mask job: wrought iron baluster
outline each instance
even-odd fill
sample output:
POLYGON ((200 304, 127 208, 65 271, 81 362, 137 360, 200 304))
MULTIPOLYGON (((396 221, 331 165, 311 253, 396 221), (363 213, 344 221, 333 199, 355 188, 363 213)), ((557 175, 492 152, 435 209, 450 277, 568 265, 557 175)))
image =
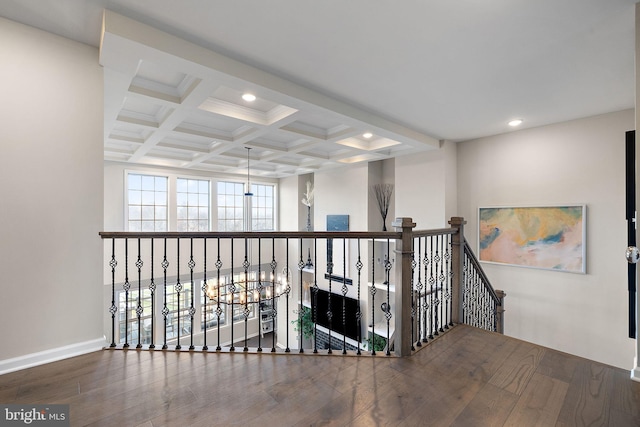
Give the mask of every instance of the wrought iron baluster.
POLYGON ((421 284, 421 271, 420 267, 421 245, 421 238, 417 238, 412 241, 412 272, 411 276, 412 278, 411 319, 411 339, 412 341, 411 350, 414 351, 416 346, 420 347, 422 345, 419 339, 419 320, 420 304, 419 300, 421 284), (418 260, 415 259, 415 241, 418 240, 418 260), (417 276, 417 281, 414 286, 413 279, 415 273, 416 267, 418 267, 417 276))
MULTIPOLYGON (((258 286, 258 324, 260 330, 258 336, 258 346, 257 351, 262 353, 262 344, 261 340, 263 331, 262 330, 262 291, 264 290, 262 273, 261 268, 262 263, 261 246, 261 238, 258 238, 258 270, 257 274, 258 286)), ((275 335, 275 326, 276 325, 272 324, 271 333, 275 335)))
POLYGON ((386 319, 387 332, 387 336, 386 355, 390 356, 391 339, 390 330, 390 321, 392 317, 390 302, 390 271, 392 267, 390 256, 390 241, 391 240, 387 239, 387 254, 385 262, 385 279, 387 287, 387 296, 386 306, 384 311, 384 315, 386 319))
POLYGON ((301 237, 299 240, 299 258, 298 262, 299 276, 299 297, 300 299, 299 304, 298 315, 299 339, 299 353, 304 353, 303 344, 303 326, 302 322, 303 314, 306 309, 303 303, 303 271, 305 264, 303 257, 303 240, 301 237))
POLYGON ((156 314, 155 305, 155 297, 156 285, 154 279, 154 241, 153 236, 150 240, 151 250, 151 275, 149 287, 150 292, 151 304, 151 342, 148 349, 155 349, 155 318, 156 314))
POLYGON ((492 323, 493 327, 492 331, 497 332, 498 330, 497 318, 497 314, 498 306, 497 301, 494 300, 492 304, 492 313, 491 311, 492 317, 492 323))
POLYGON ((470 316, 471 314, 471 325, 478 327, 477 326, 477 277, 473 269, 471 273, 472 275, 472 280, 471 297, 470 301, 471 305, 470 316))
MULTIPOLYGON (((286 305, 285 324, 289 325, 289 296, 291 287, 290 286, 290 280, 289 258, 289 240, 290 239, 286 238, 286 255, 285 272, 284 270, 285 277, 284 279, 286 284, 284 292, 285 292, 286 305)), ((289 327, 286 327, 286 345, 285 352, 288 353, 290 352, 289 339, 289 327)))
POLYGON ((471 273, 469 269, 469 265, 470 261, 469 261, 468 257, 465 257, 465 311, 464 324, 470 324, 471 302, 472 294, 471 296, 472 284, 472 280, 471 273))
POLYGON ((357 333, 357 350, 356 354, 361 356, 360 344, 362 340, 361 331, 361 321, 362 317, 361 308, 361 271, 363 267, 363 264, 361 260, 361 240, 359 237, 357 240, 357 248, 358 254, 356 266, 357 270, 357 302, 358 302, 356 315, 357 333))
POLYGON ((473 308, 473 324, 475 327, 479 327, 478 311, 478 278, 476 273, 474 269, 473 274, 473 296, 472 300, 473 308))
POLYGON ((469 319, 470 319, 469 314, 471 307, 470 308, 471 290, 471 280, 469 268, 469 258, 465 253, 464 264, 464 298, 463 311, 464 313, 463 320, 465 324, 470 324, 469 319))
POLYGON ((125 282, 123 288, 125 291, 125 342, 122 348, 128 348, 129 346, 128 336, 129 326, 129 321, 128 317, 129 313, 129 294, 130 286, 128 274, 128 240, 129 239, 125 238, 125 282))
POLYGON ((446 299, 448 304, 447 319, 448 319, 447 326, 453 326, 454 325, 452 317, 453 305, 452 296, 453 292, 452 287, 453 268, 452 264, 451 241, 451 235, 446 235, 447 242, 446 245, 446 251, 445 255, 446 265, 445 271, 446 271, 447 288, 446 299))
POLYGON ((203 284, 201 288, 203 295, 203 309, 202 320, 204 325, 203 338, 203 346, 202 351, 208 351, 207 338, 207 301, 209 297, 208 291, 207 274, 207 240, 206 236, 203 240, 203 284))
POLYGON ((317 280, 317 268, 318 264, 317 259, 317 238, 314 238, 314 265, 316 266, 314 269, 314 281, 312 303, 312 315, 314 326, 314 344, 313 353, 318 354, 317 341, 317 310, 318 292, 319 288, 317 280))
POLYGON ((233 274, 234 264, 234 238, 230 238, 230 251, 231 273, 231 282, 228 288, 231 297, 230 304, 231 315, 230 316, 230 336, 231 340, 230 351, 235 351, 234 340, 234 329, 235 317, 234 308, 235 292, 236 288, 235 283, 235 275, 233 274))
POLYGON ((346 245, 347 239, 345 238, 341 240, 343 240, 343 282, 341 290, 343 298, 342 299, 342 315, 343 337, 343 345, 342 354, 347 354, 346 347, 346 297, 348 290, 346 283, 346 277, 347 275, 346 270, 348 261, 346 258, 346 245))
POLYGON ((190 343, 189 350, 195 350, 194 341, 194 316, 196 311, 194 301, 195 293, 195 289, 193 276, 193 272, 196 265, 193 256, 193 238, 190 238, 190 259, 188 263, 188 266, 190 270, 190 281, 191 285, 190 300, 190 307, 188 312, 190 319, 190 343))
POLYGON ((441 303, 440 298, 440 293, 438 277, 438 272, 440 265, 439 238, 439 236, 434 236, 435 238, 434 266, 435 273, 434 280, 435 284, 434 301, 434 323, 433 328, 435 337, 439 335, 440 327, 440 321, 439 312, 441 303))
MULTIPOLYGON (((270 266, 272 271, 271 274, 271 285, 272 289, 271 300, 272 311, 271 315, 273 324, 275 330, 277 310, 276 309, 276 284, 275 286, 276 276, 277 262, 275 258, 275 238, 272 238, 272 260, 270 266)), ((275 332, 272 336, 272 345, 271 352, 274 353, 276 352, 276 335, 275 332)))
POLYGON ((141 240, 139 237, 137 240, 137 246, 138 250, 137 259, 135 264, 138 271, 138 294, 136 311, 137 319, 137 327, 138 331, 137 338, 137 342, 136 349, 142 348, 141 339, 142 324, 141 323, 141 317, 143 313, 142 302, 141 277, 141 271, 143 264, 141 257, 141 240))
MULTIPOLYGON (((482 311, 483 311, 484 322, 484 326, 486 330, 490 330, 489 324, 488 322, 490 305, 489 302, 490 301, 489 294, 486 288, 485 289, 483 285, 483 298, 484 298, 482 311)), ((483 284, 484 286, 484 282, 482 282, 483 284)))
POLYGON ((473 317, 472 318, 473 326, 479 327, 478 314, 478 279, 475 270, 473 272, 473 290, 472 305, 473 309, 472 313, 473 317))
POLYGON ((424 290, 423 294, 421 298, 422 304, 422 342, 424 343, 428 342, 428 324, 430 304, 428 299, 430 294, 427 287, 428 283, 428 273, 430 262, 428 251, 428 241, 426 236, 424 239, 424 254, 422 263, 424 271, 424 290))
POLYGON ((476 275, 471 266, 471 260, 469 260, 469 275, 470 279, 469 284, 469 325, 475 325, 474 321, 475 315, 475 302, 474 304, 475 299, 476 279, 476 275))
MULTIPOLYGON (((327 271, 329 275, 328 290, 327 301, 328 299, 327 309, 328 327, 328 343, 329 341, 328 350, 328 354, 332 354, 332 333, 332 316, 333 318, 331 300, 332 290, 333 264, 333 250, 330 251, 331 255, 327 263, 327 271)), ((333 239, 327 239, 327 246, 331 245, 332 250, 333 248, 333 239)))
POLYGON ((180 304, 180 294, 183 288, 183 286, 180 281, 180 238, 178 238, 176 243, 177 247, 177 282, 173 289, 176 291, 177 297, 177 344, 175 348, 177 350, 181 349, 180 339, 181 335, 181 325, 180 321, 182 312, 180 304))
POLYGON ((223 265, 220 256, 220 239, 219 236, 216 240, 217 246, 217 258, 215 264, 217 277, 216 278, 216 290, 214 295, 217 297, 216 305, 217 327, 217 342, 216 351, 221 351, 221 336, 220 331, 221 315, 223 314, 223 310, 220 303, 222 297, 221 288, 221 277, 220 272, 223 265))
POLYGON ((444 235, 439 236, 440 244, 440 251, 441 255, 440 264, 439 283, 440 291, 440 326, 439 331, 444 333, 444 326, 446 326, 446 321, 444 312, 446 301, 445 293, 446 291, 445 285, 444 266, 444 235))
POLYGON ((430 322, 429 327, 430 333, 428 338, 432 340, 434 339, 434 335, 437 335, 437 331, 434 331, 434 325, 436 325, 436 318, 434 313, 437 312, 437 306, 434 306, 435 281, 434 272, 435 255, 434 248, 434 236, 430 236, 430 247, 431 255, 429 264, 430 272, 429 280, 430 288, 429 300, 430 302, 430 322))
POLYGON ((371 254, 372 258, 371 279, 371 285, 370 289, 371 299, 371 337, 369 342, 370 344, 370 351, 371 355, 376 355, 375 348, 375 296, 376 292, 375 273, 375 240, 373 240, 371 247, 372 249, 371 254))
POLYGON ((162 349, 168 349, 167 340, 167 323, 169 311, 167 304, 167 269, 169 265, 167 258, 167 240, 168 239, 164 238, 163 243, 164 248, 163 259, 161 265, 163 269, 163 293, 164 291, 163 300, 163 306, 162 313, 164 321, 164 339, 162 349))
POLYGON ((112 317, 112 340, 110 346, 111 348, 116 347, 115 338, 115 324, 116 326, 115 314, 117 313, 118 309, 115 303, 116 300, 115 295, 115 271, 117 264, 115 253, 115 238, 112 238, 112 256, 109 264, 111 268, 112 280, 111 305, 109 311, 112 317))
POLYGON ((250 313, 249 306, 249 277, 248 270, 249 272, 250 263, 248 259, 248 238, 245 237, 244 242, 244 258, 243 265, 245 281, 244 286, 245 299, 243 311, 244 321, 244 346, 243 351, 248 351, 248 317, 250 313))

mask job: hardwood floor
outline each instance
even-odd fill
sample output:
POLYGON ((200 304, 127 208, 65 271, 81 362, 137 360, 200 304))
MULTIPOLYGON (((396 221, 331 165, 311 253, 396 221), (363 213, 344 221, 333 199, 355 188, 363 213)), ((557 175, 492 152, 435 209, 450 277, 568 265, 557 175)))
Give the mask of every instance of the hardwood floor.
POLYGON ((185 352, 115 351, 106 350, 0 376, 0 403, 62 403, 70 405, 71 425, 136 426, 384 426, 640 426, 640 383, 629 380, 629 372, 463 325, 454 328, 410 358, 301 355, 185 352))

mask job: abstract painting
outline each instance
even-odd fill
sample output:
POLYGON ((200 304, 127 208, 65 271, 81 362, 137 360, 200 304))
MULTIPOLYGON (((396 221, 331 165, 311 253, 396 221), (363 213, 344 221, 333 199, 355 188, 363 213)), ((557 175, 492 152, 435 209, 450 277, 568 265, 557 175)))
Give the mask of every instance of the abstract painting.
POLYGON ((585 231, 586 205, 568 205, 566 206, 531 207, 479 207, 479 257, 480 261, 579 273, 586 273, 585 248, 585 231))

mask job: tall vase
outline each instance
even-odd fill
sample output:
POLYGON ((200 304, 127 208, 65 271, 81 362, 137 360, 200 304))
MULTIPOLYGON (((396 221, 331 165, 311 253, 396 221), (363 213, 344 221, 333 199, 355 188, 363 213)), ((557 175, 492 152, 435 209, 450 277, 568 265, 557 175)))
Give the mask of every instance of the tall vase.
POLYGON ((311 206, 307 206, 307 218, 306 227, 306 231, 311 231, 311 206))

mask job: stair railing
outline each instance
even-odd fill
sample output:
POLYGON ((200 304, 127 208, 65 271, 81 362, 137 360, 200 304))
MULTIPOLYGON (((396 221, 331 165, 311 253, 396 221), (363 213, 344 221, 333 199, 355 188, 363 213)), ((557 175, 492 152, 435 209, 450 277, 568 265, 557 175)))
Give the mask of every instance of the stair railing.
POLYGON ((290 352, 292 348, 320 353, 340 349, 340 353, 371 354, 382 351, 387 355, 407 356, 457 324, 462 323, 503 333, 504 292, 494 290, 464 236, 464 219, 455 217, 449 222, 452 227, 435 230, 415 230, 412 218, 398 218, 393 224, 395 231, 383 232, 240 232, 156 233, 100 232, 105 242, 105 297, 108 305, 105 318, 105 333, 110 339, 109 347, 166 350, 235 351, 235 344, 249 352, 249 340, 257 336, 257 351, 290 352), (305 322, 312 328, 312 342, 304 348, 303 326, 305 322), (261 336, 278 328, 267 343, 261 336), (291 323, 300 326, 292 337, 289 330, 291 323))

